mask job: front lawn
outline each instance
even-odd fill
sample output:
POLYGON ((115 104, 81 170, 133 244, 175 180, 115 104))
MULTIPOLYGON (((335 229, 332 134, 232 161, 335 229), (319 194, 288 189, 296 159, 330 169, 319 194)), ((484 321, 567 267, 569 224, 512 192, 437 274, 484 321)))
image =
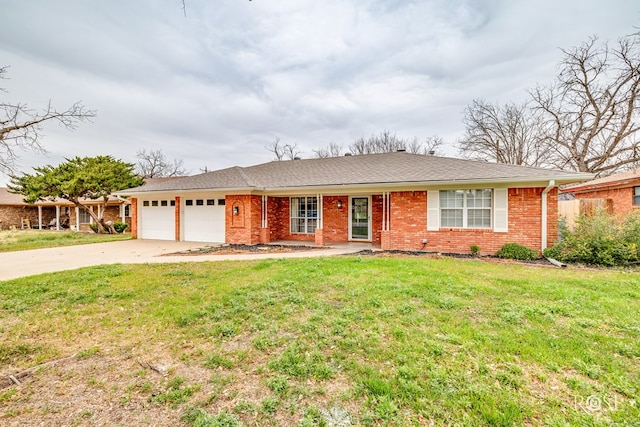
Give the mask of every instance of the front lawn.
POLYGON ((366 425, 563 426, 636 426, 640 417, 640 277, 639 273, 549 268, 443 259, 376 258, 344 257, 339 258, 147 265, 112 265, 0 282, 0 379, 52 360, 62 359, 22 378, 20 385, 6 385, 0 389, 0 425, 160 425, 213 426, 257 425, 310 426, 366 425))
POLYGON ((35 230, 6 230, 0 232, 0 252, 7 252, 54 247, 105 242, 119 240, 126 240, 131 238, 131 234, 105 235, 101 234, 67 231, 35 230))

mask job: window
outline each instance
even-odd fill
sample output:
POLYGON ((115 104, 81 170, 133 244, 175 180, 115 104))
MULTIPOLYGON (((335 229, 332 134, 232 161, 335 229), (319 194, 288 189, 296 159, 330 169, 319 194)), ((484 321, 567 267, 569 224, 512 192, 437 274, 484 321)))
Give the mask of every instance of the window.
POLYGON ((131 205, 124 205, 124 217, 127 218, 131 217, 131 205))
POLYGON ((159 201, 155 200, 151 202, 151 206, 153 207, 157 207, 158 206, 158 202, 159 201))
POLYGON ((186 200, 185 202, 186 206, 193 206, 193 200, 186 200))
POLYGON ((215 200, 213 199, 207 199, 206 203, 208 207, 209 206, 214 206, 215 204, 215 200))
POLYGON ((161 206, 166 207, 168 206, 168 201, 166 200, 162 200, 161 202, 161 206))
POLYGON ((204 200, 202 199, 197 199, 196 202, 196 206, 203 206, 204 204, 204 200))
POLYGON ((317 226, 318 208, 317 197, 292 197, 290 200, 291 204, 290 213, 291 233, 306 234, 314 234, 317 226))
POLYGON ((637 187, 633 187, 633 205, 636 206, 640 206, 640 186, 635 186, 637 187))
POLYGON ((225 199, 218 199, 218 206, 224 206, 225 204, 225 199))
POLYGON ((492 208, 492 190, 488 189, 483 189, 479 190, 452 190, 440 191, 440 227, 469 228, 491 228, 492 208))
POLYGON ((175 200, 171 200, 170 202, 170 206, 174 207, 175 205, 175 200))
POLYGON ((90 215, 84 209, 80 208, 79 211, 79 223, 82 224, 88 224, 92 223, 92 219, 90 215))
POLYGON ((143 206, 145 207, 149 207, 149 202, 150 201, 146 200, 144 201, 143 202, 143 206))

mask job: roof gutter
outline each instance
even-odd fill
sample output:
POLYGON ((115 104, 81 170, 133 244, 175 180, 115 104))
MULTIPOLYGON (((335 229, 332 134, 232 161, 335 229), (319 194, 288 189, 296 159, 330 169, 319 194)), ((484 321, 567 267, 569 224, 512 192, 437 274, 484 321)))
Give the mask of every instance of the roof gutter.
POLYGON ((574 175, 559 175, 554 177, 538 178, 517 178, 509 177, 493 179, 438 180, 439 181, 413 181, 389 183, 382 182, 378 183, 340 184, 317 185, 307 186, 273 187, 255 188, 254 190, 274 193, 281 192, 305 192, 325 190, 324 191, 366 190, 372 188, 385 188, 389 189, 404 188, 410 187, 415 189, 419 188, 421 189, 449 187, 460 187, 460 185, 473 186, 490 186, 499 185, 511 187, 523 186, 540 187, 546 183, 550 182, 557 183, 573 181, 578 181, 592 175, 578 174, 574 175))
POLYGON ((548 240, 547 236, 548 228, 548 222, 547 218, 548 208, 548 204, 547 195, 549 191, 555 187, 555 180, 550 180, 548 185, 542 192, 541 198, 542 198, 541 226, 542 235, 541 242, 541 250, 543 251, 547 248, 548 240))

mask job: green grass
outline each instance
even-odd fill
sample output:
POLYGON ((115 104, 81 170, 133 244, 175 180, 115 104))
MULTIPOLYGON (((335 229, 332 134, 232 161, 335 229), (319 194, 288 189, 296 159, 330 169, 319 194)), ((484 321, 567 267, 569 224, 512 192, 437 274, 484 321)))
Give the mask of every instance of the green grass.
MULTIPOLYGON (((108 355, 169 354, 173 370, 165 380, 139 374, 121 399, 146 398, 146 405, 179 409, 184 425, 327 425, 332 415, 356 425, 565 426, 636 426, 640 417, 640 274, 634 272, 557 269, 445 259, 374 258, 346 257, 342 258, 152 265, 113 265, 0 282, 0 371, 16 370, 76 352, 96 362, 108 355), (600 398, 601 406, 588 405, 600 398)), ((18 395, 3 393, 6 414, 26 412, 18 395)))
POLYGON ((94 233, 90 233, 67 231, 33 230, 12 230, 8 231, 0 231, 0 252, 7 252, 54 247, 106 242, 120 240, 127 240, 131 238, 131 234, 106 235, 102 235, 94 233))

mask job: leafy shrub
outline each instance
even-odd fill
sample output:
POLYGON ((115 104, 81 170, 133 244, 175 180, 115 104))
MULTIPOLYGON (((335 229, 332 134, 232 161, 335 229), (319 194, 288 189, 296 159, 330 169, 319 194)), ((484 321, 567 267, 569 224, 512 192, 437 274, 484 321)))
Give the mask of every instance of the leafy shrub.
POLYGON ((481 249, 479 246, 474 244, 475 245, 471 245, 470 248, 471 255, 475 257, 479 256, 481 249))
POLYGON ((505 243, 501 248, 496 254, 497 257, 519 260, 530 260, 537 259, 540 257, 536 251, 519 244, 515 243, 505 243))
MULTIPOLYGON (((112 224, 116 232, 119 234, 123 233, 124 231, 128 226, 128 224, 120 222, 116 222, 112 224)), ((90 223, 89 226, 95 233, 98 233, 98 228, 97 224, 93 223, 90 223)))
POLYGON ((558 244, 544 250, 544 255, 564 262, 608 266, 625 266, 639 262, 638 248, 640 244, 640 213, 631 214, 622 220, 617 217, 608 214, 601 210, 589 216, 580 216, 577 220, 573 231, 567 230, 563 233, 563 238, 558 244))
POLYGON ((128 226, 128 224, 120 222, 115 222, 113 225, 113 226, 116 231, 116 232, 120 234, 124 232, 124 231, 128 226))

